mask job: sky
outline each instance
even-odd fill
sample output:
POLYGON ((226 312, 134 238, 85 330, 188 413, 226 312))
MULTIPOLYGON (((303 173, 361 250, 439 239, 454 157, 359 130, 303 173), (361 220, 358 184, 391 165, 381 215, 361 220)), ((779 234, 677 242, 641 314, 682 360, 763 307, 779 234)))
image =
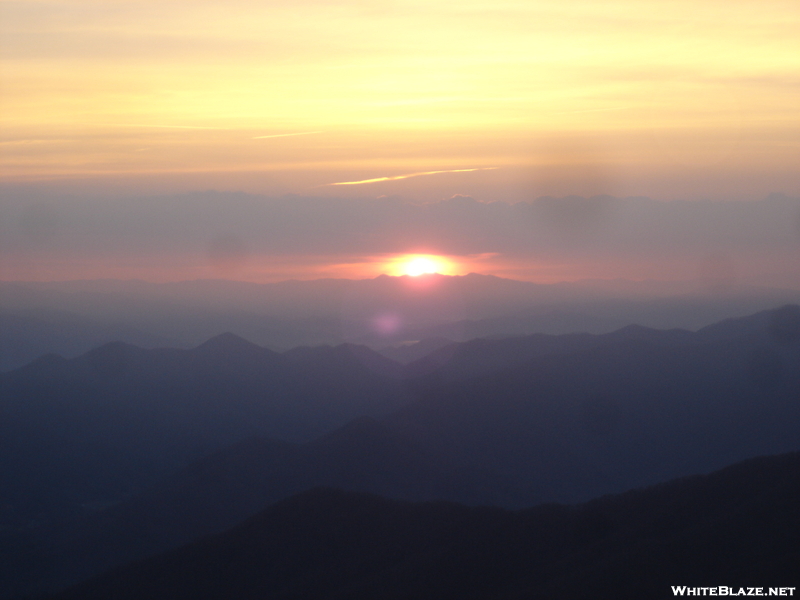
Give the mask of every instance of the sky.
MULTIPOLYGON (((169 197, 208 189, 274 197, 329 198, 358 202, 398 196, 411 205, 445 203, 463 195, 489 205, 528 203, 540 196, 648 197, 660 201, 762 202, 772 192, 800 197, 800 5, 795 0, 527 1, 298 1, 58 0, 43 2, 21 0, 0 3, 0 191, 5 202, 47 198, 33 213, 70 215, 60 196, 100 199, 169 197)), ((282 276, 307 277, 314 273, 367 273, 333 266, 369 262, 367 256, 343 247, 320 255, 282 248, 260 258, 282 276)), ((136 275, 136 269, 78 267, 83 257, 61 254, 62 268, 42 269, 43 256, 7 259, 1 278, 35 278, 55 270, 63 277, 93 274, 136 275)), ((518 251, 515 265, 489 269, 535 279, 532 256, 518 251)), ((403 249, 390 242, 378 254, 432 252, 449 244, 431 239, 403 249)), ((6 249, 28 230, 26 214, 6 228, 6 249)), ((467 253, 471 257, 509 253, 488 243, 467 253)), ((550 272, 549 279, 594 271, 587 261, 583 267, 550 272)), ((610 267, 603 272, 636 275, 641 271, 610 267)), ((218 236, 247 237, 236 228, 218 236)))
POLYGON ((800 198, 776 194, 758 201, 667 201, 636 197, 546 197, 524 202, 482 202, 464 195, 429 203, 411 203, 399 197, 353 199, 291 195, 277 197, 240 193, 210 191, 160 196, 127 197, 27 196, 0 202, 0 251, 3 280, 37 281, 110 278, 168 281, 221 278, 264 283, 289 279, 342 278, 356 279, 434 271, 449 275, 484 274, 543 283, 597 279, 704 281, 708 290, 730 290, 741 284, 800 289, 800 198))

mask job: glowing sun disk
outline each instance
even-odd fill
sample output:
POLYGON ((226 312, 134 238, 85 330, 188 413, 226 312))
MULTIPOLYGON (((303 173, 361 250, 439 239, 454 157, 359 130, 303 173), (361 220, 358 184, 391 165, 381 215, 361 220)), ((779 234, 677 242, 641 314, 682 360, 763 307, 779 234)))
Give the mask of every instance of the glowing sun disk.
POLYGON ((414 277, 425 274, 440 273, 445 274, 450 270, 450 266, 447 260, 441 257, 435 256, 426 256, 414 255, 399 259, 397 266, 400 274, 407 275, 414 277))

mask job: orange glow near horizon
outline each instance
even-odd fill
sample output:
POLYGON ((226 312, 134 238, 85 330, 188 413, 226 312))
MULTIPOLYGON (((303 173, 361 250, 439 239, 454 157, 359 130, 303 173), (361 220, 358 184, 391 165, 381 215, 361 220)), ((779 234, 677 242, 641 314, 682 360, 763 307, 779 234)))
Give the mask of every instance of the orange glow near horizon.
MULTIPOLYGON (((38 255, 35 260, 15 260, 7 258, 3 261, 0 281, 68 281, 101 279, 138 280, 157 283, 215 279, 264 284, 291 280, 342 279, 358 280, 371 279, 384 275, 396 277, 409 276, 411 281, 419 281, 413 276, 427 271, 424 262, 416 263, 421 257, 436 264, 433 272, 449 276, 464 276, 472 273, 540 284, 551 284, 584 280, 626 280, 633 281, 654 280, 653 273, 658 273, 661 281, 696 281, 701 286, 706 285, 703 278, 698 279, 697 263, 667 256, 657 261, 646 257, 610 263, 602 259, 575 262, 553 261, 537 261, 492 253, 468 256, 416 254, 357 256, 250 256, 236 265, 232 262, 210 263, 206 257, 197 255, 162 256, 158 261, 151 257, 123 258, 74 257, 38 255), (419 271, 416 265, 424 266, 419 271)), ((753 255, 741 263, 742 272, 762 273, 775 266, 774 257, 753 255)), ((787 272, 797 272, 796 263, 789 260, 785 268, 787 272)))
POLYGON ((435 255, 425 255, 414 254, 410 255, 403 255, 389 262, 384 268, 384 272, 388 275, 399 276, 406 275, 414 277, 424 274, 435 274, 452 275, 456 274, 456 269, 453 262, 444 257, 435 255))

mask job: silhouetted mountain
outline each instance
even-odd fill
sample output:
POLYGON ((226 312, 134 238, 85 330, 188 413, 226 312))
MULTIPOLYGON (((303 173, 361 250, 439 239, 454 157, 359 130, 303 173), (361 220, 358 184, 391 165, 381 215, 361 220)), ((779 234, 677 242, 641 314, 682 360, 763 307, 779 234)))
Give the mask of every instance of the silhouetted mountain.
POLYGON ((448 345, 402 369, 396 363, 362 346, 299 348, 281 355, 227 333, 191 350, 144 350, 122 343, 109 344, 71 361, 41 361, 1 377, 5 458, 0 464, 5 501, 32 516, 48 505, 118 500, 208 452, 254 435, 291 440, 309 439, 361 415, 386 415, 417 398, 388 422, 392 428, 430 456, 440 456, 465 471, 484 464, 487 472, 502 472, 507 489, 522 488, 522 498, 575 501, 692 472, 707 470, 756 454, 794 449, 793 428, 798 421, 798 345, 775 340, 773 323, 796 309, 789 307, 699 332, 653 330, 634 325, 606 335, 531 336, 448 345), (750 322, 761 323, 762 337, 735 333, 750 322))
POLYGON ((472 378, 525 363, 535 358, 548 355, 576 353, 612 343, 639 340, 656 344, 673 346, 700 342, 698 338, 688 331, 679 329, 664 331, 636 325, 629 325, 611 333, 599 335, 585 334, 567 334, 558 336, 538 334, 490 339, 474 339, 463 343, 444 346, 407 365, 405 373, 408 378, 435 372, 438 381, 472 378))
POLYGON ((178 340, 155 331, 147 332, 139 330, 131 323, 97 321, 93 318, 58 310, 21 310, 13 312, 0 311, 0 371, 5 371, 23 366, 45 354, 52 353, 73 357, 80 355, 106 343, 122 340, 143 347, 162 347, 179 345, 178 340))
MULTIPOLYGON (((796 307, 790 306, 700 332, 658 331, 634 325, 607 335, 533 336, 447 345, 444 366, 417 361, 404 368, 366 348, 354 346, 299 348, 281 355, 226 335, 192 351, 146 351, 122 344, 109 345, 76 360, 43 360, 0 378, 12 401, 4 400, 4 490, 10 534, 21 536, 4 547, 19 548, 32 542, 37 530, 53 565, 69 554, 77 561, 64 572, 75 575, 175 545, 229 526, 273 501, 314 486, 327 485, 403 499, 445 499, 518 508, 546 501, 575 502, 692 473, 707 472, 752 456, 796 450, 800 444, 800 341, 792 337, 796 307), (325 434, 304 444, 251 441, 217 453, 170 477, 170 473, 189 462, 193 443, 210 439, 219 446, 293 424, 290 417, 325 434), (135 496, 70 528, 30 528, 31 521, 62 511, 87 512, 80 504, 122 499, 135 496), (332 424, 369 412, 381 420, 360 419, 337 430, 332 424), (167 478, 144 494, 136 492, 160 475, 167 478)), ((63 562, 41 575, 41 581, 63 577, 63 562)))
POLYGON ((295 348, 284 353, 284 356, 293 362, 299 362, 306 371, 317 373, 328 373, 332 375, 353 367, 354 361, 358 362, 362 368, 365 367, 374 373, 393 378, 399 378, 403 373, 402 368, 394 361, 362 345, 352 344, 342 344, 333 348, 325 346, 295 348))
POLYGON ((745 338, 706 342, 700 334, 648 331, 636 328, 602 336, 562 336, 542 339, 538 346, 531 337, 512 340, 478 340, 460 345, 447 365, 413 383, 421 399, 392 415, 386 422, 421 447, 458 465, 490 465, 508 482, 523 486, 529 496, 545 500, 571 502, 692 473, 709 471, 751 456, 795 450, 799 447, 800 407, 800 344, 745 338), (517 364, 511 368, 498 368, 505 363, 517 364))
POLYGON ((765 311, 746 317, 735 319, 727 319, 700 329, 698 333, 702 338, 710 340, 726 340, 745 337, 758 341, 776 341, 780 343, 790 343, 800 340, 800 305, 787 305, 771 311, 765 311))
POLYGON ((389 346, 378 349, 379 353, 401 364, 406 364, 421 359, 442 348, 454 344, 453 340, 443 337, 431 337, 416 342, 398 346, 389 346))
POLYGON ((17 589, 37 589, 58 588, 98 573, 111 566, 154 554, 230 527, 277 501, 299 492, 323 485, 408 500, 450 499, 472 504, 532 504, 532 499, 520 496, 516 489, 506 489, 492 474, 474 470, 460 470, 420 450, 385 425, 365 416, 311 443, 297 444, 254 438, 226 448, 198 461, 140 495, 46 533, 33 550, 20 544, 15 562, 4 565, 15 574, 7 574, 9 581, 13 578, 17 589))
POLYGON ((725 318, 746 315, 787 302, 800 302, 800 291, 739 286, 722 293, 709 293, 707 282, 607 281, 584 281, 545 285, 474 274, 463 276, 380 277, 358 281, 330 279, 263 284, 218 280, 202 280, 158 284, 139 281, 0 282, 0 371, 19 367, 40 355, 53 352, 71 358, 109 341, 122 341, 146 348, 167 347, 189 348, 228 330, 260 345, 276 349, 349 342, 365 344, 375 349, 438 336, 458 341, 501 335, 558 334, 582 332, 605 333, 633 323, 664 329, 678 327, 694 330, 725 318), (392 327, 375 327, 375 319, 393 318, 392 327))
POLYGON ((131 599, 207 600, 222 599, 360 599, 373 598, 466 599, 557 598, 566 600, 595 598, 652 599, 675 597, 671 586, 797 586, 800 539, 800 455, 794 454, 750 460, 706 476, 697 476, 615 496, 609 496, 575 507, 547 505, 516 512, 493 508, 471 508, 443 502, 418 504, 388 500, 376 496, 325 489, 309 491, 276 504, 233 529, 163 555, 120 568, 56 595, 56 600, 131 599))
POLYGON ((88 502, 119 500, 206 453, 254 435, 296 440, 312 438, 362 415, 385 415, 407 401, 401 388, 379 372, 400 366, 364 347, 318 348, 311 357, 283 356, 229 334, 219 336, 192 350, 159 349, 145 350, 119 342, 110 343, 73 360, 41 359, 21 369, 0 375, 0 502, 6 502, 30 518, 59 504, 74 506, 88 502))
POLYGON ((204 352, 214 356, 223 356, 228 357, 241 355, 245 353, 258 354, 265 352, 275 354, 232 333, 226 332, 212 338, 197 347, 198 351, 204 352))

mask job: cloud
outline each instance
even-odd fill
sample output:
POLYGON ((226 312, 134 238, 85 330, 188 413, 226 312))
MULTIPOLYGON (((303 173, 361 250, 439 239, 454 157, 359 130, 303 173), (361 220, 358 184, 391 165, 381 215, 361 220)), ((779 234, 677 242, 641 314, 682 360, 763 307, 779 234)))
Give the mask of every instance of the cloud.
POLYGON ((206 126, 184 125, 158 125, 136 124, 124 124, 119 127, 147 128, 160 129, 175 129, 208 130, 228 130, 230 128, 206 126))
POLYGON ((318 187, 323 187, 328 185, 332 186, 351 185, 357 185, 399 180, 422 176, 439 174, 444 173, 452 173, 469 172, 487 170, 495 170, 499 167, 481 167, 479 168, 444 170, 421 172, 393 176, 389 176, 355 181, 338 182, 323 185, 318 187))
POLYGON ((310 131, 308 132, 288 133, 282 134, 278 134, 258 136, 251 138, 254 139, 263 139, 272 138, 287 137, 307 135, 325 133, 322 131, 310 131))

